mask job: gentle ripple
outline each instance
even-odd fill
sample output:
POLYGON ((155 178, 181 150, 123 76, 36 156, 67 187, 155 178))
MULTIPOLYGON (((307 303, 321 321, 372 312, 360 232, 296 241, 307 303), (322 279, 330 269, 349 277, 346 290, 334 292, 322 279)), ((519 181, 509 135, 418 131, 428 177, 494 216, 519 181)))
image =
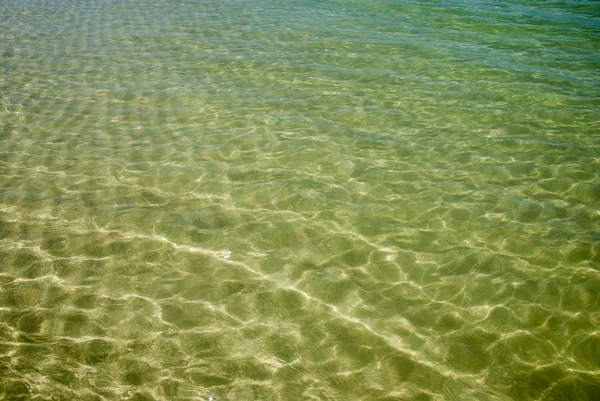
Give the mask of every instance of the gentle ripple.
POLYGON ((600 81, 600 9, 594 1, 432 1, 368 0, 83 1, 15 0, 0 4, 0 400, 209 400, 221 401, 314 400, 414 400, 547 401, 600 399, 600 81))

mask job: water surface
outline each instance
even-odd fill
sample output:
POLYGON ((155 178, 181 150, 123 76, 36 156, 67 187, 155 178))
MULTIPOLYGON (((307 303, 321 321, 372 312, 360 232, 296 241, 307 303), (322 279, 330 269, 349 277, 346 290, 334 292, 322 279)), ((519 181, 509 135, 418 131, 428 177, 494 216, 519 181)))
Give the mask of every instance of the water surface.
POLYGON ((370 0, 75 1, 9 0, 0 5, 0 400, 207 400, 226 401, 309 400, 522 401, 599 400, 600 383, 600 9, 594 1, 430 1, 370 0))

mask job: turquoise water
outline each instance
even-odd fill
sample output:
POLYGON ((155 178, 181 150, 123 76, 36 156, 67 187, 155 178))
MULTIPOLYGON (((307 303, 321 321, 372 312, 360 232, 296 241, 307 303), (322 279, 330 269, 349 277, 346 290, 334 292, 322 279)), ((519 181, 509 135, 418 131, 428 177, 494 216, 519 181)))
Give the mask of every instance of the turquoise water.
POLYGON ((174 400, 257 401, 280 400, 551 401, 600 400, 600 6, 594 1, 221 0, 155 1, 5 0, 0 7, 0 400, 174 400))

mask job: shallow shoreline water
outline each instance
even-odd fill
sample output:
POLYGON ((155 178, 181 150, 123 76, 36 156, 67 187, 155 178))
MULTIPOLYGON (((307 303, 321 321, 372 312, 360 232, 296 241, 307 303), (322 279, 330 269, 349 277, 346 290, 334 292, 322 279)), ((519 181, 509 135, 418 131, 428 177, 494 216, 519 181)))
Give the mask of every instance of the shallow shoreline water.
POLYGON ((350 1, 129 1, 77 2, 35 0, 0 3, 0 400, 170 400, 261 401, 272 400, 484 400, 505 401, 596 400, 600 391, 600 123, 598 118, 600 17, 594 2, 350 1))

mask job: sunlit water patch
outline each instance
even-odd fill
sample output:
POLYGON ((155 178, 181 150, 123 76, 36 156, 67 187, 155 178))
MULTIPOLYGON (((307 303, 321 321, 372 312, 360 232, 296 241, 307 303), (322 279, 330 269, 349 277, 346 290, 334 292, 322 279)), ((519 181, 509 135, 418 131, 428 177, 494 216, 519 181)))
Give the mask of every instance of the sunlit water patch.
POLYGON ((13 1, 0 3, 0 400, 205 400, 226 401, 309 400, 522 401, 599 400, 600 390, 600 76, 600 8, 592 1, 540 2, 390 1, 71 1, 13 1))

